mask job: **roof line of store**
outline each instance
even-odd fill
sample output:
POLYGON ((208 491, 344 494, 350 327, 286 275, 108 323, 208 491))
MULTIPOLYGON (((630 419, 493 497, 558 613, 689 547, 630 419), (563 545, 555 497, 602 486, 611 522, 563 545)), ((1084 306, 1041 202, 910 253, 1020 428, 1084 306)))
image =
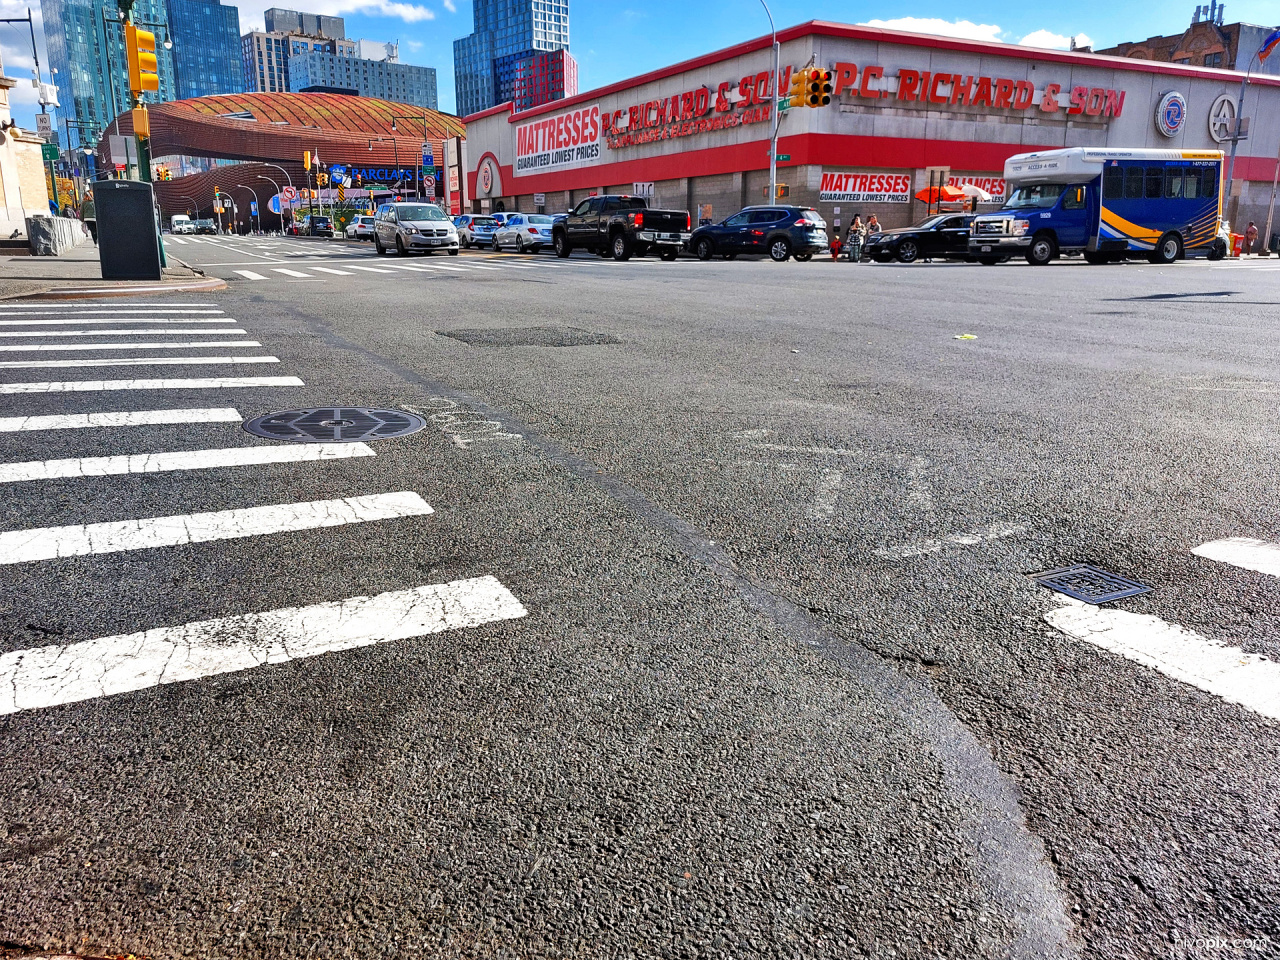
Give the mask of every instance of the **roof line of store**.
MULTIPOLYGON (((1020 59, 1169 75, 1185 78, 1238 81, 1241 75, 1238 71, 1203 68, 1072 51, 1058 51, 991 41, 968 40, 873 27, 813 20, 778 31, 778 41, 784 42, 810 35, 841 37, 1020 59)), ((538 116, 749 53, 772 46, 772 36, 763 36, 602 87, 516 113, 510 101, 462 118, 465 123, 506 112, 511 124, 538 116)), ((1251 76, 1251 82, 1271 86, 1280 86, 1280 77, 1251 76)))

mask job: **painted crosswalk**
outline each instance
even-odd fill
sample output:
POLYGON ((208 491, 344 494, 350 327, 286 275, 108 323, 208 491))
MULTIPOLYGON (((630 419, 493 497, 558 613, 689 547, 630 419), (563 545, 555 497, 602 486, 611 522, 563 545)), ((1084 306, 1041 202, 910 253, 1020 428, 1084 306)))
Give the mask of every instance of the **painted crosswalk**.
MULTIPOLYGON (((507 271, 524 272, 540 270, 554 271, 575 268, 585 261, 558 261, 548 257, 522 256, 415 258, 409 262, 396 262, 397 258, 378 259, 375 264, 359 262, 347 251, 337 250, 324 255, 327 261, 325 265, 314 263, 317 253, 305 251, 281 254, 294 259, 284 261, 290 266, 277 266, 282 260, 229 269, 229 279, 251 282, 265 282, 286 280, 325 280, 331 277, 351 277, 366 274, 406 278, 407 274, 446 276, 495 276, 507 271)), ((369 256, 357 260, 369 260, 369 256)))
MULTIPOLYGON (((316 466, 376 457, 376 450, 364 443, 298 444, 246 439, 241 411, 234 406, 166 406, 155 400, 131 410, 122 398, 93 411, 73 413, 38 408, 42 399, 53 394, 99 394, 162 391, 232 391, 303 388, 305 382, 295 376, 235 376, 218 367, 281 361, 275 356, 237 356, 224 353, 213 356, 159 355, 0 361, 0 393, 11 398, 0 428, 25 455, 57 431, 76 431, 99 449, 88 456, 0 460, 0 483, 15 491, 47 484, 113 484, 123 475, 176 474, 175 482, 209 471, 245 471, 269 466, 296 471, 289 489, 304 488, 316 466), (4 371, 28 368, 68 368, 111 366, 189 365, 209 365, 211 376, 11 381, 4 371), (236 442, 188 450, 139 450, 163 434, 143 428, 173 424, 211 433, 235 429, 236 442)), ((31 649, 0 649, 0 714, 43 709, 182 681, 527 616, 523 605, 493 576, 482 576, 365 597, 307 598, 309 605, 146 629, 136 633, 31 649)), ((431 516, 433 509, 416 490, 371 491, 345 497, 244 504, 222 509, 160 515, 146 511, 145 493, 120 518, 80 522, 74 515, 80 504, 119 502, 96 485, 94 494, 69 498, 67 522, 61 525, 0 530, 0 566, 34 565, 85 558, 108 564, 140 552, 181 548, 210 549, 211 544, 408 521, 431 516)), ((25 342, 0 344, 4 353, 64 351, 139 353, 197 348, 262 348, 260 340, 200 340, 203 335, 244 335, 247 331, 216 308, 192 305, 199 315, 182 318, 173 306, 154 311, 99 305, 73 308, 16 308, 0 321, 0 336, 25 342), (221 323, 220 327, 132 329, 131 324, 221 323), (182 337, 173 341, 144 339, 157 335, 182 337)))
MULTIPOLYGON (((1280 662, 1156 616, 1089 604, 1055 595, 1056 606, 1044 615, 1045 621, 1063 634, 1117 655, 1272 720, 1280 720, 1280 662)), ((1192 554, 1216 562, 1280 578, 1280 545, 1252 538, 1237 537, 1208 542, 1191 549, 1192 554)))

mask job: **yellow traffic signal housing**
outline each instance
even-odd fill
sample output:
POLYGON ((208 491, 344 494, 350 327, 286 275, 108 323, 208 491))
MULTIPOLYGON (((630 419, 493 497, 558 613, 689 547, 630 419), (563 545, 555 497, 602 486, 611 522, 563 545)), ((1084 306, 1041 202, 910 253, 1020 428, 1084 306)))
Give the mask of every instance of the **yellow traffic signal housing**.
POLYGON ((305 150, 303 156, 304 164, 304 168, 309 171, 311 166, 311 154, 309 150, 305 150))
POLYGON ((790 75, 789 98, 786 105, 790 107, 805 107, 805 93, 808 71, 803 68, 793 69, 790 75))
POLYGON ((157 92, 159 88, 158 65, 156 54, 156 39, 154 33, 136 28, 131 23, 125 26, 125 34, 130 90, 136 97, 145 92, 157 92))
POLYGON ((831 101, 831 94, 833 89, 831 71, 813 68, 806 71, 805 99, 805 105, 809 107, 820 107, 828 105, 831 101))

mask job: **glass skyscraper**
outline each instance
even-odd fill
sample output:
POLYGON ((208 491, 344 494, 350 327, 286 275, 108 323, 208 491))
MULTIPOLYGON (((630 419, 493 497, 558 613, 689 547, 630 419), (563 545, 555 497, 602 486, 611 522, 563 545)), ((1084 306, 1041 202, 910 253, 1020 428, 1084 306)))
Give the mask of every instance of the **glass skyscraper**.
POLYGON ((172 51, 178 99, 245 91, 246 85, 241 59, 238 11, 236 7, 220 5, 219 0, 167 0, 168 19, 173 45, 172 51))
MULTIPOLYGON (((123 29, 115 0, 40 0, 50 66, 57 70, 55 81, 59 88, 58 126, 69 118, 70 147, 95 141, 117 114, 131 107, 123 29)), ((133 8, 133 20, 156 33, 159 91, 145 95, 145 102, 159 102, 174 99, 176 94, 172 54, 162 44, 170 36, 165 0, 137 0, 133 8)))
POLYGON ((474 33, 454 42, 455 78, 458 116, 465 116, 514 99, 518 76, 528 70, 528 62, 545 53, 569 49, 569 0, 474 0, 474 33))

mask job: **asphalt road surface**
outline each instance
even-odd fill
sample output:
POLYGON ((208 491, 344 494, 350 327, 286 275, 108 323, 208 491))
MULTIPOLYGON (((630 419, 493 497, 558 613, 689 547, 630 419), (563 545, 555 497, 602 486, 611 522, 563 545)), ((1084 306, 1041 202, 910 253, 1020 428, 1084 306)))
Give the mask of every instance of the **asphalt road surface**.
POLYGON ((367 245, 277 238, 186 238, 170 252, 231 284, 222 295, 0 307, 0 943, 15 956, 48 949, 158 957, 756 958, 1271 957, 1280 955, 1280 523, 1277 507, 1277 261, 1089 266, 858 265, 493 255, 377 258, 367 245), (293 443, 250 435, 241 422, 278 411, 334 407, 400 410, 426 420, 417 434, 353 444, 293 443), (1042 587, 1031 575, 1086 562, 1151 589, 1095 608, 1042 587))

